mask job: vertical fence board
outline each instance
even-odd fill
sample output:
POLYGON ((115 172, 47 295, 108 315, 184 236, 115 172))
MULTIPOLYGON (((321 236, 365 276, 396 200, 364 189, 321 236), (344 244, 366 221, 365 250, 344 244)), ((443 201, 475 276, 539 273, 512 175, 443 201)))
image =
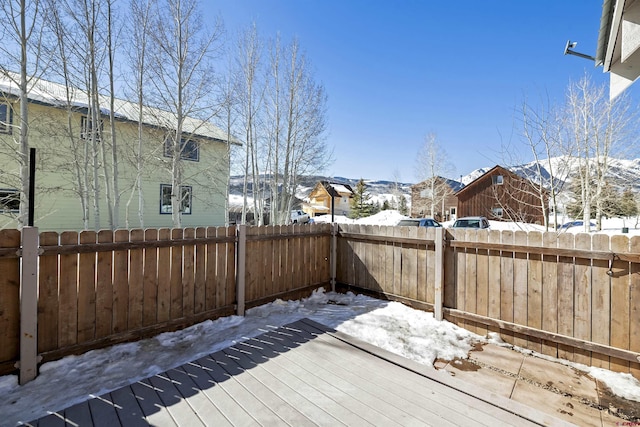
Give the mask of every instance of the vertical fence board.
MULTIPOLYGON (((617 260, 612 264, 611 293, 610 344, 611 346, 623 349, 630 349, 630 304, 631 276, 630 271, 631 263, 624 261, 617 260)), ((615 235, 611 237, 611 251, 614 253, 630 252, 628 236, 615 235)), ((629 373, 630 364, 628 361, 612 357, 610 361, 610 369, 617 372, 629 373)))
MULTIPOLYGON (((20 295, 20 258, 7 258, 5 259, 0 259, 0 301, 0 343, 0 361, 4 361, 17 360, 19 355, 19 339, 20 319, 19 315, 20 305, 19 295, 20 295)), ((13 248, 17 251, 20 246, 21 236, 19 230, 0 230, 0 247, 5 248, 13 248)))
MULTIPOLYGON (((591 340, 591 322, 592 312, 591 308, 592 300, 592 279, 591 260, 579 258, 575 259, 575 270, 576 287, 574 297, 575 302, 574 333, 576 338, 582 339, 587 341, 591 340)), ((591 235, 585 233, 581 233, 576 236, 575 245, 577 249, 587 250, 591 250, 591 235)), ((575 362, 581 363, 587 365, 591 364, 591 352, 584 350, 576 349, 575 354, 575 362)))
MULTIPOLYGON (((211 310, 217 307, 217 297, 219 290, 223 295, 224 287, 224 281, 220 287, 221 290, 218 289, 217 282, 217 267, 221 257, 223 256, 226 264, 226 252, 223 251, 218 257, 217 252, 218 243, 207 243, 206 248, 205 296, 205 306, 206 310, 211 310)), ((206 227, 206 237, 208 238, 223 237, 218 235, 218 229, 214 227, 206 227)), ((224 300, 224 296, 220 299, 224 300)))
POLYGON ((221 245, 222 248, 226 248, 226 262, 223 266, 223 276, 225 280, 225 292, 224 290, 225 299, 219 302, 224 304, 224 306, 231 305, 236 301, 236 283, 235 266, 237 261, 235 249, 236 245, 235 240, 236 234, 236 227, 234 226, 223 230, 223 235, 226 231, 226 236, 233 239, 232 240, 221 245))
MULTIPOLYGON (((158 272, 157 317, 159 322, 165 322, 171 319, 171 274, 172 268, 171 247, 158 247, 158 261, 157 268, 158 272)), ((171 230, 167 228, 162 228, 158 230, 158 240, 162 241, 171 240, 171 230)))
MULTIPOLYGON (((228 299, 232 296, 228 295, 229 289, 227 279, 227 275, 230 274, 228 267, 230 260, 227 253, 227 242, 223 243, 216 243, 213 249, 213 253, 216 257, 215 262, 217 264, 214 270, 214 279, 215 307, 218 308, 226 306, 228 299)), ((229 231, 221 227, 217 227, 214 234, 218 237, 227 237, 229 231)), ((230 303, 236 302, 233 299, 230 303)), ((235 229, 234 231, 234 238, 235 236, 235 229)))
MULTIPOLYGON (((264 244, 265 249, 263 254, 266 262, 265 267, 265 272, 264 276, 265 284, 264 288, 265 290, 265 296, 275 294, 274 288, 275 290, 274 281, 275 277, 274 273, 276 270, 276 264, 278 261, 278 256, 276 248, 279 242, 272 238, 265 241, 264 244)), ((266 235, 276 237, 278 229, 272 225, 265 228, 266 235)), ((309 269, 309 275, 311 272, 309 267, 309 269)))
MULTIPOLYGON (((488 251, 484 249, 478 249, 476 259, 477 266, 476 269, 476 313, 482 316, 488 316, 489 302, 489 262, 488 251)), ((478 242, 487 243, 489 231, 487 230, 480 230, 476 236, 478 242)), ((477 325, 476 332, 480 335, 485 336, 489 329, 483 325, 477 325)))
MULTIPOLYGON (((558 333, 568 336, 573 336, 574 332, 574 314, 575 310, 574 303, 574 294, 576 286, 574 267, 574 258, 560 256, 558 259, 557 289, 558 297, 558 333)), ((559 235, 558 240, 558 247, 569 249, 575 248, 575 236, 571 233, 564 233, 559 235)), ((560 344, 558 346, 558 356, 570 361, 574 361, 574 353, 571 347, 560 344)))
MULTIPOLYGON (((527 304, 527 326, 538 329, 542 329, 542 317, 543 313, 542 298, 542 282, 543 278, 542 263, 542 256, 538 254, 529 254, 528 261, 528 269, 527 304)), ((528 233, 528 246, 533 247, 542 247, 542 233, 533 231, 528 233)), ((539 353, 542 351, 542 344, 540 339, 529 337, 527 347, 528 349, 533 350, 539 353)))
MULTIPOLYGON (((469 248, 465 250, 466 254, 465 261, 466 261, 465 274, 465 310, 471 313, 477 314, 477 258, 478 250, 474 248, 469 248)), ((465 240, 471 242, 476 242, 479 234, 478 230, 468 229, 465 232, 465 240)), ((478 331, 476 323, 467 321, 465 327, 474 333, 478 331)))
MULTIPOLYGON (((113 333, 128 331, 129 279, 128 275, 129 259, 129 255, 128 250, 118 250, 114 251, 114 259, 113 263, 114 273, 113 316, 113 333)), ((125 242, 129 241, 129 230, 116 230, 115 235, 115 242, 125 242)))
MULTIPOLYGON (((171 253, 170 286, 170 319, 177 319, 183 317, 183 284, 182 280, 183 274, 183 246, 171 246, 171 253)), ((171 240, 183 239, 183 229, 171 229, 171 240)))
MULTIPOLYGON (((78 322, 78 298, 77 281, 78 253, 74 254, 64 254, 60 256, 60 277, 59 296, 60 300, 59 311, 59 345, 62 347, 73 345, 77 343, 78 322)), ((61 245, 78 245, 78 232, 63 232, 60 237, 60 241, 61 245)))
MULTIPOLYGON (((630 273, 630 316, 631 322, 629 326, 629 334, 630 350, 640 353, 640 263, 632 263, 630 273)), ((630 251, 637 254, 640 253, 640 236, 633 236, 630 242, 630 251)), ((636 379, 640 379, 640 363, 633 361, 630 365, 630 371, 636 379)))
MULTIPOLYGON (((96 337, 101 338, 106 337, 113 333, 113 318, 112 314, 113 306, 113 251, 101 251, 97 253, 97 265, 96 314, 96 337)), ((112 230, 102 230, 98 232, 98 243, 109 243, 113 242, 114 236, 112 230)))
MULTIPOLYGON (((38 352, 44 352, 49 351, 57 348, 58 344, 58 290, 58 254, 52 254, 50 255, 44 255, 39 258, 39 287, 38 310, 38 352)), ((44 232, 40 234, 40 246, 58 246, 58 234, 54 232, 44 232)), ((2 260, 0 260, 0 268, 2 268, 2 260)))
MULTIPOLYGON (((501 251, 491 250, 487 252, 489 257, 488 266, 488 316, 496 319, 500 319, 501 293, 500 283, 501 271, 501 251)), ((496 230, 490 230, 488 234, 488 242, 490 243, 499 245, 501 237, 500 231, 496 230)), ((498 333, 500 328, 494 327, 489 327, 488 331, 498 333)))
MULTIPOLYGON (((78 298, 78 342, 85 342, 95 339, 96 317, 96 252, 79 253, 78 298)), ((80 233, 79 240, 80 244, 96 244, 97 234, 93 231, 84 231, 80 233)))
MULTIPOLYGON (((401 266, 402 262, 402 245, 399 243, 394 243, 393 250, 393 290, 392 292, 397 295, 402 295, 403 288, 402 277, 402 270, 401 266)), ((400 227, 393 227, 393 236, 398 237, 402 237, 402 235, 400 227)))
MULTIPOLYGON (((444 257, 444 307, 452 308, 456 309, 460 307, 457 306, 456 257, 456 251, 448 245, 445 246, 443 255, 444 257)), ((448 230, 444 230, 444 240, 452 240, 454 235, 448 230)), ((447 320, 451 320, 448 317, 447 320)))
MULTIPOLYGON (((206 301, 206 283, 205 285, 206 277, 206 245, 202 244, 197 244, 195 247, 195 264, 194 268, 195 272, 194 283, 194 313, 200 313, 205 311, 206 301)), ((201 239, 206 237, 206 229, 203 227, 197 227, 195 233, 196 238, 201 239)))
POLYGON ((246 245, 246 263, 245 286, 245 293, 246 301, 251 301, 255 299, 257 294, 256 290, 258 282, 258 276, 260 269, 260 261, 257 254, 258 250, 258 246, 257 241, 251 239, 252 236, 256 234, 256 226, 247 226, 246 229, 247 240, 246 245))
MULTIPOLYGON (((417 256, 418 250, 415 245, 407 245, 406 256, 407 254, 406 260, 403 258, 403 274, 406 270, 407 286, 407 292, 404 296, 414 299, 417 299, 417 256)), ((402 227, 407 230, 409 238, 416 239, 418 228, 416 227, 402 227)))
MULTIPOLYGON (((611 311, 610 278, 608 274, 609 262, 605 260, 592 260, 592 286, 591 317, 590 321, 591 327, 591 335, 590 340, 600 344, 609 345, 610 341, 610 329, 602 326, 610 324, 611 318, 611 311)), ((595 251, 609 251, 610 247, 609 236, 604 234, 595 234, 592 238, 592 249, 595 251)), ((592 358, 592 366, 609 369, 609 357, 593 353, 592 358)))
MULTIPOLYGON (((193 316, 195 304, 194 298, 195 292, 195 245, 191 244, 185 244, 183 247, 183 267, 182 282, 183 316, 193 316)), ((184 228, 183 233, 184 239, 191 239, 195 238, 195 228, 184 228)))
MULTIPOLYGON (((143 305, 142 322, 143 326, 153 325, 157 322, 158 306, 158 248, 154 247, 147 247, 144 251, 144 271, 142 279, 143 283, 142 287, 143 291, 143 305)), ((158 229, 148 229, 144 231, 144 241, 152 243, 158 241, 158 229)))
MULTIPOLYGON (((467 283, 466 274, 466 264, 467 250, 463 248, 456 248, 456 307, 460 310, 467 310, 466 297, 467 291, 466 287, 467 283)), ((465 229, 459 229, 454 231, 454 236, 455 240, 465 240, 465 229)), ((466 327, 466 322, 457 319, 456 324, 462 327, 466 327)))
MULTIPOLYGON (((542 329, 549 332, 554 333, 558 333, 558 286, 557 282, 558 270, 558 257, 554 255, 543 255, 542 260, 542 329)), ((557 234, 554 232, 547 232, 543 234, 542 241, 543 246, 549 248, 555 248, 557 245, 557 234)), ((557 346, 555 343, 543 340, 541 349, 542 353, 553 357, 557 357, 557 346)))
MULTIPOLYGON (((500 319, 509 322, 514 322, 514 252, 502 251, 501 256, 501 273, 500 284, 501 290, 500 305, 500 319)), ((508 230, 501 233, 501 244, 511 245, 515 242, 513 232, 508 230)), ((501 334, 504 341, 513 344, 514 342, 514 334, 509 332, 505 332, 501 334)))
MULTIPOLYGON (((424 286, 424 300, 430 304, 435 304, 435 296, 436 290, 435 286, 436 268, 436 255, 435 246, 433 247, 435 248, 425 251, 424 257, 418 260, 418 265, 425 273, 424 282, 420 286, 424 286), (425 268, 422 267, 424 261, 425 268)), ((425 239, 435 241, 436 235, 436 229, 432 227, 426 228, 425 239)), ((443 268, 443 264, 438 267, 443 268)), ((436 240, 435 244, 439 244, 436 240)), ((418 299, 421 297, 418 294, 418 299)))
MULTIPOLYGON (((129 278, 128 301, 128 330, 139 328, 143 325, 143 306, 144 294, 143 290, 144 282, 144 251, 141 247, 136 249, 131 249, 129 255, 129 278)), ((144 241, 144 230, 140 229, 134 229, 130 231, 130 242, 140 242, 144 241)))
MULTIPOLYGON (((526 326, 528 317, 527 305, 528 275, 528 262, 526 253, 516 252, 514 256, 513 295, 513 309, 514 323, 526 326)), ((520 246, 527 246, 527 233, 519 230, 514 232, 514 244, 520 246)), ((514 334, 514 344, 520 347, 526 348, 528 343, 527 338, 519 334, 514 334)))

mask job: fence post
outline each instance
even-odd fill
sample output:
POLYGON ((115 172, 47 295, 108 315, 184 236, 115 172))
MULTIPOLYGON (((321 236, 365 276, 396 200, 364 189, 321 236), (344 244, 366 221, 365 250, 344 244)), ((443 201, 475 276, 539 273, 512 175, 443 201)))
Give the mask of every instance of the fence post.
POLYGON ((337 262, 337 244, 338 224, 334 222, 335 223, 331 223, 331 238, 330 269, 330 273, 331 277, 330 279, 331 287, 331 291, 334 292, 336 291, 337 262))
POLYGON ((236 281, 236 287, 237 285, 236 293, 237 301, 236 314, 243 317, 245 313, 245 288, 246 266, 246 224, 242 224, 237 227, 238 233, 236 252, 237 267, 236 274, 237 274, 236 281))
POLYGON ((37 364, 38 360, 37 349, 37 273, 39 242, 38 227, 24 226, 21 231, 22 239, 22 252, 20 294, 20 350, 19 373, 19 384, 22 385, 34 379, 37 375, 37 364))
POLYGON ((434 309, 435 315, 435 319, 440 321, 443 320, 444 275, 444 238, 444 227, 435 228, 435 275, 434 279, 435 289, 434 309))

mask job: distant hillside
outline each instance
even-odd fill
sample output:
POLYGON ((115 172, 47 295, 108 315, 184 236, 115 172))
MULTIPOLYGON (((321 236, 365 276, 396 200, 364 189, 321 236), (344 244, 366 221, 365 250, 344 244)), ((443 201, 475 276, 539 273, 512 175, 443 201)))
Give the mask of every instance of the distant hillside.
MULTIPOLYGON (((570 184, 575 176, 577 176, 579 168, 579 159, 574 157, 564 156, 541 160, 541 173, 539 174, 535 162, 509 167, 510 170, 522 176, 525 176, 532 180, 539 180, 541 175, 543 183, 548 183, 550 173, 548 169, 550 163, 552 169, 555 171, 556 179, 561 178, 564 184, 570 184)), ((629 187, 636 191, 640 191, 640 159, 630 160, 609 158, 609 171, 607 177, 613 187, 620 189, 629 187)), ((466 185, 491 169, 494 166, 490 167, 477 169, 462 178, 462 182, 466 185)), ((565 185, 564 189, 569 190, 565 185)))
MULTIPOLYGON (((300 184, 297 195, 301 199, 305 199, 318 181, 324 180, 342 184, 347 184, 354 188, 359 180, 341 177, 330 177, 315 175, 303 176, 300 179, 300 184)), ((374 203, 378 202, 382 203, 386 200, 390 200, 395 190, 396 182, 381 180, 382 181, 370 180, 365 180, 367 187, 367 191, 371 196, 374 203)), ((231 177, 230 195, 242 195, 243 187, 243 176, 237 175, 231 177)), ((410 203, 411 191, 411 183, 398 183, 399 190, 406 198, 410 203)), ((268 182, 268 177, 264 177, 263 182, 268 182)))

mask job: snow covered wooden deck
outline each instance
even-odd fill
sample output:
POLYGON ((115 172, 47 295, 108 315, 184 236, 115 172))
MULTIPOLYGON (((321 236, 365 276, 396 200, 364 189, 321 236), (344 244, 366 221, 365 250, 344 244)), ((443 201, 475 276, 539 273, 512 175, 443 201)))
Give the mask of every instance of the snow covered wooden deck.
MULTIPOLYGON (((399 426, 416 425, 461 426, 564 425, 562 421, 523 405, 454 379, 443 373, 408 360, 304 318, 297 322, 269 331, 257 337, 163 373, 89 400, 30 423, 39 426, 77 425, 82 426, 109 426, 284 425, 302 426, 307 425, 370 425, 399 426)), ((51 393, 64 393, 63 389, 51 393)))

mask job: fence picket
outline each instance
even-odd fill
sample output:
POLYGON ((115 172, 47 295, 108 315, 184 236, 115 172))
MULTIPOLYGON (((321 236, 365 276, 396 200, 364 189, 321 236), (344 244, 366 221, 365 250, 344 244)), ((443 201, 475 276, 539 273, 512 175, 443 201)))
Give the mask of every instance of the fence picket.
MULTIPOLYGON (((113 270, 114 270, 113 307, 113 332, 118 333, 128 330, 128 314, 129 292, 129 279, 128 275, 129 259, 129 251, 125 249, 114 251, 113 270)), ((129 230, 116 230, 114 242, 129 242, 129 230)))
MULTIPOLYGON (((488 251, 488 252, 489 261, 488 270, 488 316, 495 319, 500 319, 501 299, 501 251, 493 250, 488 251)), ((489 243, 498 245, 501 240, 501 233, 497 230, 490 230, 488 234, 488 241, 489 243)), ((494 327, 490 327, 487 329, 491 332, 499 332, 499 328, 494 327)))
MULTIPOLYGON (((500 319, 509 322, 514 322, 514 253, 509 251, 502 251, 501 256, 501 298, 500 319)), ((502 232, 501 237, 501 244, 510 245, 514 243, 514 235, 512 231, 507 230, 502 232)), ((514 344, 514 334, 511 332, 503 334, 503 340, 511 344, 514 344)))
MULTIPOLYGON (((97 254, 97 275, 96 306, 97 310, 96 317, 96 337, 99 338, 107 337, 113 333, 113 296, 114 292, 113 285, 113 251, 104 251, 97 254)), ((102 230, 98 232, 98 243, 109 243, 113 242, 114 236, 112 230, 102 230)))
MULTIPOLYGON (((528 272, 527 301, 527 326, 537 329, 542 329, 542 315, 543 311, 542 300, 542 285, 543 277, 542 256, 534 253, 528 255, 528 272)), ((528 232, 528 245, 532 247, 541 247, 543 238, 541 232, 528 232)), ((542 349, 542 344, 541 340, 533 337, 529 337, 527 347, 529 349, 541 353, 542 349)))
MULTIPOLYGON (((144 251, 144 264, 143 283, 142 287, 143 291, 143 318, 142 322, 143 326, 147 326, 155 324, 158 320, 158 250, 156 247, 147 247, 144 251)), ((158 241, 158 229, 148 229, 144 231, 144 240, 149 243, 158 241)))
MULTIPOLYGON (((220 255, 217 252, 219 243, 207 243, 205 252, 206 252, 205 294, 205 304, 206 310, 211 310, 218 307, 218 300, 224 302, 224 281, 219 281, 219 277, 217 271, 220 267, 222 262, 226 263, 226 251, 221 251, 220 255)), ((224 237, 217 227, 206 227, 206 238, 219 237, 224 237)))
MULTIPOLYGON (((589 341, 591 338, 591 316, 592 312, 591 308, 592 298, 592 278, 591 261, 587 259, 577 258, 575 261, 575 279, 576 291, 574 295, 575 316, 574 323, 574 337, 589 341)), ((576 236, 575 244, 576 249, 591 250, 591 235, 585 233, 581 233, 576 236)), ((591 364, 591 352, 584 350, 576 349, 574 353, 574 361, 580 363, 587 365, 591 364)))
MULTIPOLYGON (((143 325, 144 295, 143 289, 144 283, 144 252, 142 248, 138 248, 129 250, 129 259, 128 316, 127 330, 139 328, 143 325)), ((130 242, 140 242, 144 241, 144 230, 140 229, 134 229, 130 231, 130 242)))
MULTIPOLYGON (((44 352, 56 349, 58 346, 58 306, 59 302, 58 295, 58 254, 44 255, 39 258, 39 287, 38 310, 38 352, 44 352)), ((40 246, 51 246, 58 245, 58 234, 55 232, 44 232, 40 234, 40 246)), ((7 294, 2 291, 4 291, 0 286, 0 291, 3 296, 0 300, 5 300, 7 294)), ((6 271, 3 265, 3 260, 0 260, 0 270, 6 271)), ((3 239, 0 231, 0 247, 2 247, 3 239)), ((0 302, 0 307, 2 307, 3 302, 0 302)))
MULTIPOLYGON (((158 276, 157 309, 157 314, 158 322, 165 322, 171 319, 171 308, 172 304, 171 293, 171 247, 158 247, 158 262, 157 266, 158 276)), ((171 240, 171 230, 167 228, 162 228, 158 230, 158 240, 163 241, 171 240)))
MULTIPOLYGON (((611 316, 610 307, 611 309, 610 278, 608 274, 609 262, 605 260, 592 260, 592 289, 591 314, 590 318, 591 326, 591 335, 589 339, 594 342, 606 345, 610 344, 610 330, 601 326, 609 323, 611 316)), ((595 251, 610 251, 610 239, 608 235, 602 234, 595 234, 592 238, 592 249, 595 251)), ((591 362, 592 366, 609 369, 609 357, 604 355, 593 353, 591 362)))
MULTIPOLYGON (((631 264, 625 261, 617 260, 613 262, 611 278, 611 315, 610 326, 611 332, 610 345, 617 348, 630 349, 630 329, 626 326, 630 324, 631 280, 630 268, 631 264)), ((625 236, 615 235, 611 237, 611 251, 614 253, 621 253, 630 251, 629 245, 631 241, 625 236)), ((612 357, 610 361, 610 369, 617 372, 629 373, 630 362, 624 360, 612 357)))
MULTIPOLYGON (((183 317, 183 310, 184 308, 182 279, 183 275, 183 246, 172 246, 171 250, 170 289, 170 319, 177 319, 183 317)), ((183 229, 171 229, 171 240, 183 239, 183 229)))
MULTIPOLYGON (((480 315, 487 316, 489 308, 488 304, 489 298, 489 262, 488 251, 484 249, 478 249, 476 257, 476 308, 475 312, 480 315)), ((476 235, 477 242, 484 243, 488 243, 488 230, 480 230, 476 235)), ((476 325, 476 333, 483 336, 487 335, 488 327, 481 325, 476 325)))
MULTIPOLYGON (((96 252, 79 253, 78 282, 78 341, 82 342, 91 340, 95 338, 96 318, 96 252)), ((79 236, 80 244, 92 244, 97 242, 97 233, 93 231, 82 231, 79 236)))
MULTIPOLYGON (((194 282, 194 313, 200 313, 205 311, 206 303, 206 270, 207 266, 206 261, 206 245, 202 244, 197 244, 195 247, 195 264, 194 269, 195 273, 194 282)), ((195 231, 195 237, 201 239, 206 237, 206 228, 202 227, 198 227, 195 231)))
MULTIPOLYGON (((78 321, 78 285, 77 281, 78 253, 74 254, 65 254, 60 256, 59 313, 59 338, 58 342, 61 347, 70 346, 77 343, 78 321)), ((60 243, 63 245, 78 245, 78 232, 63 232, 60 237, 60 243)))
MULTIPOLYGON (((195 245, 191 244, 185 244, 183 247, 183 257, 182 286, 183 316, 191 316, 194 314, 195 300, 195 245)), ((195 239, 195 228, 184 228, 183 233, 184 239, 195 239)))
MULTIPOLYGON (((630 319, 633 319, 629 326, 629 342, 630 350, 640 353, 640 263, 632 263, 630 273, 630 305, 630 319)), ((632 253, 640 253, 640 236, 635 236, 631 238, 629 248, 632 253)), ((630 371, 636 379, 640 379, 640 362, 630 362, 630 371)))
MULTIPOLYGON (((17 359, 19 352, 19 331, 20 319, 19 315, 20 311, 19 307, 20 275, 20 258, 0 259, 0 296, 0 339, 0 360, 4 361, 17 359)), ((15 252, 19 249, 21 236, 19 230, 0 230, 0 248, 15 248, 15 252)))
MULTIPOLYGON (((542 329, 549 332, 554 333, 558 333, 558 285, 557 281, 558 273, 558 257, 554 255, 543 255, 542 260, 542 329)), ((544 247, 551 248, 556 248, 558 239, 556 232, 545 232, 542 238, 544 247)), ((542 353, 553 357, 557 357, 557 344, 543 340, 541 349, 542 353)))
MULTIPOLYGON (((575 313, 574 300, 574 293, 576 286, 574 267, 574 257, 559 256, 558 261, 557 289, 558 299, 558 333, 567 336, 573 336, 574 332, 574 324, 573 322, 575 313)), ((568 233, 559 234, 558 242, 558 246, 563 248, 572 249, 575 247, 575 238, 574 234, 568 233)), ((571 347, 560 344, 558 346, 558 356, 569 361, 574 361, 574 352, 571 347)))

